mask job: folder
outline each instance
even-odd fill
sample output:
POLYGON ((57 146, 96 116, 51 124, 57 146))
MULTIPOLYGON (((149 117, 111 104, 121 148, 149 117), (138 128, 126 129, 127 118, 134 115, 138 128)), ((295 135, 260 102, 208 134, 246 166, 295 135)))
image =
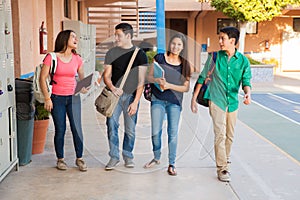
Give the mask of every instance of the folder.
MULTIPOLYGON (((156 62, 154 60, 154 70, 153 74, 154 78, 164 78, 164 74, 165 72, 163 68, 156 62)), ((164 91, 160 86, 158 83, 154 83, 155 86, 162 92, 164 91)))
POLYGON ((87 87, 86 88, 90 86, 91 86, 93 75, 93 73, 91 73, 91 74, 78 82, 77 83, 74 94, 76 95, 80 92, 83 87, 87 87))

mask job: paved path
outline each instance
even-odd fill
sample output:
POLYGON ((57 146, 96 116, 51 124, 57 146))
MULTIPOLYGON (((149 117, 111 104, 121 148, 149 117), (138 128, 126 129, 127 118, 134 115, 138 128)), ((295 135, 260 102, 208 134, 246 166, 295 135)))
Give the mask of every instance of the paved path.
MULTIPOLYGON (((173 178, 166 173, 167 161, 167 154, 166 135, 163 136, 162 164, 146 171, 142 166, 152 158, 151 148, 149 110, 149 102, 142 100, 140 107, 135 148, 134 152, 136 167, 132 169, 128 169, 123 166, 123 162, 114 170, 110 172, 104 171, 104 167, 109 158, 107 154, 108 148, 106 135, 105 118, 96 112, 93 103, 98 93, 90 95, 82 104, 85 145, 85 159, 88 165, 88 169, 86 173, 79 172, 74 163, 74 151, 69 126, 67 130, 65 148, 66 161, 69 166, 68 170, 64 172, 55 169, 55 157, 53 143, 54 130, 52 122, 49 128, 45 150, 43 154, 33 155, 31 163, 20 168, 19 172, 13 171, 0 183, 0 200, 20 199, 25 200, 47 199, 80 200, 147 200, 152 199, 163 200, 167 199, 182 200, 188 199, 193 200, 232 200, 236 199, 257 200, 276 199, 298 200, 300 196, 299 186, 300 182, 300 167, 299 162, 286 152, 288 152, 263 134, 274 135, 282 126, 286 133, 291 126, 291 121, 284 118, 254 103, 249 106, 241 105, 236 130, 231 161, 232 182, 228 183, 217 181, 214 157, 212 125, 207 108, 199 107, 199 114, 192 114, 189 108, 191 92, 185 95, 179 137, 177 166, 178 176, 173 178)), ((253 89, 255 93, 276 92, 288 91, 297 88, 297 83, 286 82, 282 78, 275 80, 275 84, 256 84, 253 89)), ((290 140, 286 146, 293 146, 290 140)), ((291 134, 282 134, 278 131, 278 136, 291 134)), ((121 133, 123 129, 121 124, 120 129, 121 133)), ((122 139, 123 134, 119 134, 122 139)))
POLYGON ((286 76, 276 76, 274 84, 266 84, 258 83, 254 84, 253 92, 252 96, 253 102, 248 108, 240 106, 239 119, 241 120, 258 133, 294 159, 300 162, 300 90, 300 76, 296 74, 290 78, 286 78, 286 76))

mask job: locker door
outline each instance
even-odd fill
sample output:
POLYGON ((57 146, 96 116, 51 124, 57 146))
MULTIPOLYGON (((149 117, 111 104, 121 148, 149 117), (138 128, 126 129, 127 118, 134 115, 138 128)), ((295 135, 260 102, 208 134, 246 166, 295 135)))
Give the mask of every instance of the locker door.
MULTIPOLYGON (((1 131, 0 138, 0 174, 1 176, 1 172, 5 170, 10 165, 9 158, 9 136, 7 132, 5 131, 1 131)), ((8 130, 8 126, 9 122, 8 119, 8 115, 7 110, 3 110, 1 111, 0 112, 0 125, 1 129, 6 130, 8 130)))
POLYGON ((3 0, 0 0, 0 42, 1 40, 0 45, 0 55, 5 53, 5 44, 4 46, 5 37, 4 30, 5 30, 4 26, 5 28, 4 13, 4 4, 3 0))
MULTIPOLYGON (((6 72, 6 54, 0 54, 0 100, 1 110, 7 107, 7 98, 6 81, 7 77, 6 72)), ((0 46, 5 44, 1 44, 0 42, 0 46)))
POLYGON ((18 157, 17 154, 17 139, 16 122, 16 111, 15 107, 9 107, 8 111, 9 127, 9 140, 10 154, 10 158, 9 158, 12 163, 18 157))
POLYGON ((6 1, 4 9, 4 17, 5 21, 4 25, 5 39, 5 45, 6 53, 13 53, 13 40, 12 27, 12 23, 11 6, 11 2, 10 0, 6 0, 6 1))
POLYGON ((79 30, 78 30, 77 34, 80 38, 79 39, 78 51, 79 50, 81 55, 84 61, 85 56, 84 47, 85 36, 84 33, 84 28, 85 28, 83 23, 80 22, 76 25, 79 26, 79 30))
POLYGON ((13 53, 9 53, 7 54, 6 65, 6 88, 7 98, 8 102, 7 103, 8 107, 15 105, 15 92, 14 69, 14 60, 13 53))

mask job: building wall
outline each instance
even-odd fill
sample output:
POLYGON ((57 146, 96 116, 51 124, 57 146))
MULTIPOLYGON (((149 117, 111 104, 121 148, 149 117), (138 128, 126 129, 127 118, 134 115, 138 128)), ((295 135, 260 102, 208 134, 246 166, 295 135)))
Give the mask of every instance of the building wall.
MULTIPOLYGON (((15 76, 27 78, 27 77, 32 76, 35 66, 42 62, 45 54, 40 54, 39 47, 39 30, 43 20, 44 21, 48 35, 48 51, 53 51, 54 47, 55 39, 58 33, 63 30, 62 23, 63 20, 70 20, 64 17, 64 0, 12 0, 12 10, 13 14, 14 34, 15 60, 15 76)), ((71 20, 78 20, 77 9, 77 0, 70 0, 71 20)), ((82 14, 85 24, 87 19, 86 15, 87 15, 86 9, 83 9, 82 14)), ((81 5, 84 8, 84 0, 81 5)))
MULTIPOLYGON (((245 47, 244 52, 254 58, 258 60, 275 60, 278 64, 275 69, 275 72, 287 71, 289 70, 289 66, 282 64, 282 60, 285 60, 284 56, 289 53, 283 52, 285 53, 283 56, 282 47, 282 43, 284 42, 283 35, 284 31, 293 34, 293 17, 276 17, 271 21, 267 21, 258 23, 257 34, 246 34, 245 43, 245 47), (269 41, 269 48, 266 48, 265 41, 269 41)), ((200 14, 198 19, 196 19, 197 23, 196 30, 196 35, 195 39, 198 45, 204 44, 208 44, 207 50, 208 52, 213 51, 217 51, 219 48, 218 42, 217 25, 217 18, 228 18, 219 12, 213 11, 211 12, 204 12, 200 14)), ((290 51, 300 51, 300 47, 292 46, 294 47, 290 47, 290 51)), ((300 72, 300 67, 298 69, 300 72)))
POLYGON ((39 57, 35 52, 39 52, 39 44, 38 37, 39 33, 38 31, 42 21, 45 17, 46 10, 45 7, 45 1, 37 0, 29 0, 25 1, 19 0, 12 0, 12 10, 14 18, 13 17, 14 31, 14 41, 19 43, 13 45, 18 47, 15 50, 15 74, 17 78, 22 74, 28 73, 32 71, 34 64, 39 57), (18 25, 17 27, 14 25, 18 25))
MULTIPOLYGON (((45 21, 46 26, 48 33, 48 50, 53 52, 55 38, 59 31, 63 30, 62 21, 67 20, 64 16, 64 0, 12 0, 14 43, 15 55, 15 76, 19 77, 23 75, 31 74, 34 70, 34 67, 40 63, 45 55, 39 53, 39 31, 42 21, 45 21)), ((168 28, 170 19, 188 19, 187 32, 189 48, 188 50, 191 63, 196 66, 200 64, 200 53, 202 44, 208 44, 207 51, 215 51, 219 49, 218 43, 217 26, 217 18, 227 18, 222 13, 214 11, 199 11, 199 7, 188 7, 190 11, 186 11, 182 8, 179 12, 174 11, 169 7, 170 11, 166 10, 166 28, 168 28)), ((278 70, 283 71, 288 66, 281 66, 282 55, 287 55, 282 53, 283 32, 292 32, 292 18, 286 17, 277 17, 271 21, 258 23, 258 34, 250 34, 246 35, 245 46, 245 52, 259 55, 261 59, 273 57, 278 60, 279 65, 278 70), (265 49, 265 41, 268 40, 270 45, 269 49, 265 49)), ((71 20, 78 20, 77 11, 77 0, 71 0, 71 20)), ((84 23, 87 23, 87 10, 85 7, 85 1, 81 1, 82 5, 81 15, 84 23)), ((185 6, 194 5, 194 0, 187 0, 185 6)), ((179 0, 174 0, 172 2, 178 4, 179 0)), ((172 0, 165 0, 166 5, 172 0)), ((144 4, 151 1, 145 0, 144 4)), ((152 4, 156 1, 151 0, 152 4)), ((292 46, 290 49, 296 48, 292 46)))
MULTIPOLYGON (((245 42, 245 52, 258 52, 265 51, 264 41, 269 39, 270 44, 270 48, 272 46, 281 44, 281 36, 284 31, 292 31, 293 22, 292 18, 284 17, 275 17, 272 21, 262 22, 258 23, 258 30, 257 34, 247 34, 245 42)), ((204 44, 202 43, 207 43, 207 39, 210 38, 210 46, 208 47, 208 51, 213 51, 218 49, 217 21, 218 18, 228 18, 221 13, 215 12, 208 12, 204 17, 200 19, 203 20, 203 25, 197 26, 197 32, 204 36, 200 38, 199 43, 204 44)))

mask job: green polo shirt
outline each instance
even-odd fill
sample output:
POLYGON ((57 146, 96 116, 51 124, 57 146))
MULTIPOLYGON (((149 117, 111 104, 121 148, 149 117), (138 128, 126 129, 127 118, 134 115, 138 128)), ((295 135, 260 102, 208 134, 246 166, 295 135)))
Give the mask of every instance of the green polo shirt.
MULTIPOLYGON (((228 60, 228 56, 226 52, 221 50, 222 51, 217 52, 217 56, 215 69, 211 77, 212 80, 208 87, 207 91, 203 97, 211 100, 215 104, 225 111, 232 112, 238 109, 238 93, 241 84, 243 89, 244 86, 251 86, 251 73, 250 64, 248 58, 236 50, 235 54, 228 60)), ((203 70, 199 76, 198 83, 202 84, 205 79, 210 67, 211 55, 209 55, 203 70)))

